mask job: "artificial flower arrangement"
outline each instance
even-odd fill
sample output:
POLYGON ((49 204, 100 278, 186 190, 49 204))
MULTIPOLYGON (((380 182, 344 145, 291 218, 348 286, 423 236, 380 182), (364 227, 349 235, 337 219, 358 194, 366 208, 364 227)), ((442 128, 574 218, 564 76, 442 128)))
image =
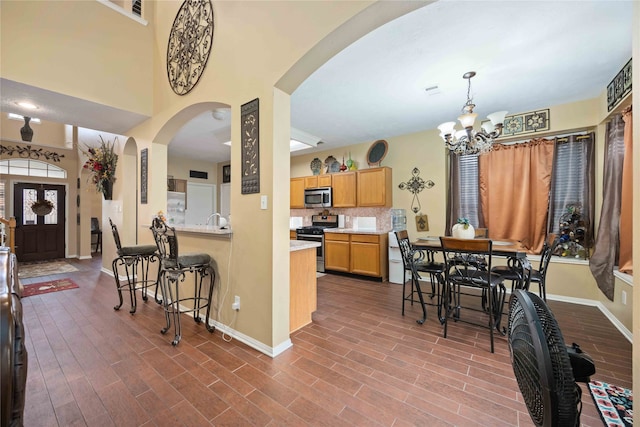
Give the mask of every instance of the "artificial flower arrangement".
POLYGON ((114 151, 114 143, 107 142, 100 135, 100 145, 97 147, 89 147, 88 145, 86 150, 81 150, 88 158, 83 167, 88 170, 91 174, 89 178, 89 182, 93 183, 98 191, 103 193, 107 199, 107 192, 110 200, 112 185, 116 178, 115 176, 118 156, 114 151))
POLYGON ((463 224, 463 228, 466 229, 468 229, 470 225, 469 220, 466 218, 458 218, 457 220, 457 224, 463 224))
POLYGON ((48 215, 54 209, 54 205, 51 201, 44 199, 33 201, 30 206, 33 213, 40 216, 48 215))

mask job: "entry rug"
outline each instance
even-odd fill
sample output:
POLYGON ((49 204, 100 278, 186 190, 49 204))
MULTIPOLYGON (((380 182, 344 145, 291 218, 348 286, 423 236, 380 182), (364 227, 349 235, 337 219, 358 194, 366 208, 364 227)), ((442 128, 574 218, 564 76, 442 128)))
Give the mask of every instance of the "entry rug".
POLYGON ((37 283, 28 285, 24 285, 23 297, 27 297, 37 295, 72 289, 80 287, 74 282, 70 279, 62 279, 50 281, 37 283))
POLYGON ((606 427, 629 426, 633 426, 633 401, 632 390, 627 389, 606 383, 593 380, 589 384, 589 388, 597 408, 606 427))
POLYGON ((78 271, 77 268, 63 260, 53 260, 51 261, 44 261, 20 263, 18 264, 19 278, 24 279, 35 277, 46 276, 56 274, 60 274, 78 271))

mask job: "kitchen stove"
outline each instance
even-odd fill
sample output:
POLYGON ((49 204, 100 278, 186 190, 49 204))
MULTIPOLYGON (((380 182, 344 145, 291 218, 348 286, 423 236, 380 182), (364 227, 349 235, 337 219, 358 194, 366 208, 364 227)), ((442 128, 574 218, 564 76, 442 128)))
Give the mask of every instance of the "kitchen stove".
POLYGON ((317 248, 317 272, 325 272, 324 263, 324 230, 330 228, 336 228, 338 225, 338 215, 312 215, 312 226, 306 226, 296 229, 296 236, 297 240, 315 241, 321 243, 321 246, 317 248))

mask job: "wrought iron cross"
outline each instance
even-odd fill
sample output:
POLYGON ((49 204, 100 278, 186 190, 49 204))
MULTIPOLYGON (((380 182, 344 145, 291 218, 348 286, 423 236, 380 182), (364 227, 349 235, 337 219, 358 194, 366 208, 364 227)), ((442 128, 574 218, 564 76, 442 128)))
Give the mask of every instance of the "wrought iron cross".
POLYGON ((413 194, 413 198, 411 208, 414 213, 418 213, 421 209, 421 205, 417 195, 426 188, 431 188, 435 185, 433 181, 430 180, 426 181, 419 177, 420 172, 418 168, 414 167, 412 171, 412 176, 407 182, 403 182, 398 185, 401 190, 408 190, 413 194))

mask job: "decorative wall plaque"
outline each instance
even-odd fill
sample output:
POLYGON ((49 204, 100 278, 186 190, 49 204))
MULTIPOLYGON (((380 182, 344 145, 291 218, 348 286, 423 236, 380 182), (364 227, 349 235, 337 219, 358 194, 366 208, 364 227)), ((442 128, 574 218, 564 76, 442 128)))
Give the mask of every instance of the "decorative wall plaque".
POLYGON ((185 0, 177 13, 169 36, 166 61, 168 80, 174 92, 179 95, 185 95, 190 92, 199 80, 204 70, 210 54, 212 46, 214 29, 214 20, 213 7, 210 0, 185 0))
POLYGON ((141 150, 141 159, 140 157, 141 165, 141 169, 140 167, 141 173, 141 195, 140 200, 141 204, 147 204, 148 180, 148 149, 146 148, 141 150))
POLYGON ((259 99, 257 98, 241 106, 241 137, 242 163, 241 174, 241 194, 252 194, 260 192, 260 183, 259 168, 260 164, 259 153, 259 99))
POLYGON ((630 59, 626 65, 622 69, 614 78, 607 87, 607 99, 608 111, 610 111, 631 91, 632 85, 632 60, 630 59))
POLYGON ((545 131, 550 129, 550 110, 547 109, 507 116, 504 121, 503 136, 510 136, 545 131))

